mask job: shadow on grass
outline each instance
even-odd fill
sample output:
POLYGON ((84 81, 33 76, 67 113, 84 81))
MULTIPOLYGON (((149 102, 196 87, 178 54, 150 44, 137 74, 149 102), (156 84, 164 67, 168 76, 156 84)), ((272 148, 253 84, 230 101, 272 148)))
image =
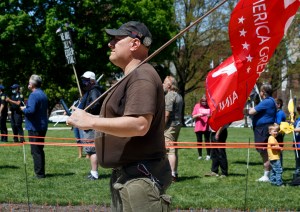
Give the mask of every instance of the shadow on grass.
POLYGON ((111 174, 99 174, 99 179, 106 178, 110 178, 111 176, 111 174))
POLYGON ((283 171, 295 171, 295 168, 285 168, 283 164, 283 171))
MULTIPOLYGON (((245 161, 234 161, 230 163, 235 164, 241 164, 245 165, 248 163, 245 161)), ((249 165, 255 166, 256 165, 260 165, 261 167, 262 163, 263 162, 249 162, 249 165)))
POLYGON ((180 176, 178 180, 176 181, 180 182, 188 180, 196 179, 200 177, 198 176, 180 176))
MULTIPOLYGON (((68 176, 72 176, 76 174, 72 172, 68 173, 58 173, 50 174, 52 173, 48 174, 47 172, 46 177, 48 178, 63 177, 68 176)), ((110 178, 111 175, 109 174, 103 174, 101 175, 100 173, 99 178, 99 179, 108 178, 110 178)))
POLYGON ((2 165, 1 167, 0 165, 0 169, 18 169, 21 167, 9 165, 2 165))
POLYGON ((228 177, 245 177, 246 175, 247 174, 233 173, 229 173, 228 177))
POLYGON ((74 173, 56 173, 54 174, 46 174, 47 179, 48 178, 54 177, 67 176, 71 176, 76 174, 74 173))

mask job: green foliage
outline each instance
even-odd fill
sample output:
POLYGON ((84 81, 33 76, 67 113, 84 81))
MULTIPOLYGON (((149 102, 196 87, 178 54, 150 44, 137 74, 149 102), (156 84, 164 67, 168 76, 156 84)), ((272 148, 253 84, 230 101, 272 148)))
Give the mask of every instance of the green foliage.
MULTIPOLYGON (((56 30, 60 27, 70 31, 74 46, 76 61, 76 69, 79 77, 87 70, 94 71, 98 78, 103 72, 104 76, 101 83, 105 85, 105 80, 114 76, 121 71, 109 63, 108 56, 109 49, 107 45, 110 39, 103 30, 106 28, 117 28, 123 23, 132 20, 138 20, 143 22, 149 26, 154 38, 154 44, 152 50, 154 50, 170 39, 175 30, 174 23, 174 12, 172 0, 153 1, 143 0, 138 1, 116 0, 90 1, 92 0, 74 1, 55 1, 43 0, 9 1, 8 0, 0 2, 0 68, 1 82, 7 87, 16 82, 26 88, 27 82, 31 74, 35 73, 40 75, 44 78, 43 88, 48 96, 52 107, 62 95, 68 104, 72 103, 78 96, 79 92, 73 92, 77 87, 73 70, 71 65, 67 65, 62 44, 60 37, 56 34, 56 30)), ((167 58, 168 54, 161 54, 152 61, 157 62, 162 61, 167 58)), ((24 90, 25 97, 28 92, 24 90)))
MULTIPOLYGON (((262 162, 259 155, 254 148, 249 150, 249 167, 247 168, 248 149, 236 149, 226 149, 229 165, 229 176, 225 178, 212 178, 204 177, 204 174, 210 171, 211 161, 198 160, 197 149, 179 149, 179 181, 171 185, 167 192, 172 198, 172 210, 190 209, 194 211, 201 210, 247 210, 254 211, 261 210, 300 211, 298 196, 299 188, 289 186, 283 187, 275 187, 267 183, 256 182, 263 172, 262 162)), ((0 191, 0 203, 22 203, 27 204, 27 195, 26 190, 28 185, 29 201, 32 204, 59 206, 68 205, 110 205, 109 179, 111 170, 99 168, 100 180, 96 181, 90 181, 85 178, 90 169, 90 163, 88 159, 82 158, 77 158, 77 147, 45 146, 47 178, 40 180, 33 179, 33 165, 29 145, 25 145, 26 161, 26 176, 23 158, 23 146, 0 147, 0 154, 0 191)), ((253 131, 248 128, 229 128, 227 143, 247 143, 253 140, 253 131)), ((75 143, 72 130, 48 130, 46 142, 61 143, 75 143)), ((285 183, 290 183, 295 163, 293 151, 287 150, 284 153, 284 168, 283 179, 285 183)), ((196 142, 196 137, 192 128, 182 128, 179 139, 181 141, 196 142)), ((285 142, 291 142, 291 134, 285 136, 285 142)), ((66 127, 60 123, 59 127, 66 127)), ((48 127, 53 127, 51 123, 48 127)), ((290 147, 290 143, 285 146, 290 147)))

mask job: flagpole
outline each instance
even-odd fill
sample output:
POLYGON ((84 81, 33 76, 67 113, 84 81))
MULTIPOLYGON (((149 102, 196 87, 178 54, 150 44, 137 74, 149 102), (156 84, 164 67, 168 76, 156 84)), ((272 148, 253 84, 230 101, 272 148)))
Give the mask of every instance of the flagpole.
POLYGON ((255 89, 255 90, 257 93, 259 97, 261 103, 261 101, 262 101, 259 90, 257 85, 256 83, 254 87, 255 89))
POLYGON ((104 75, 103 73, 97 80, 97 83, 99 83, 99 82, 102 78, 104 75))
POLYGON ((79 82, 76 70, 74 64, 72 64, 73 69, 75 76, 78 88, 80 96, 81 98, 82 96, 82 91, 81 91, 79 82))
MULTIPOLYGON (((223 1, 207 12, 202 16, 192 23, 187 27, 181 31, 176 35, 159 48, 150 55, 135 67, 131 70, 133 70, 139 67, 143 64, 150 60, 168 46, 173 42, 179 37, 182 35, 195 25, 197 24, 221 6, 229 0, 223 0, 223 1)), ((126 75, 121 79, 117 82, 100 96, 91 103, 84 109, 85 111, 89 109, 91 107, 97 102, 106 96, 108 92, 109 92, 112 90, 122 82, 122 81, 130 74, 126 75)), ((132 71, 128 72, 131 73, 131 72, 132 71)))

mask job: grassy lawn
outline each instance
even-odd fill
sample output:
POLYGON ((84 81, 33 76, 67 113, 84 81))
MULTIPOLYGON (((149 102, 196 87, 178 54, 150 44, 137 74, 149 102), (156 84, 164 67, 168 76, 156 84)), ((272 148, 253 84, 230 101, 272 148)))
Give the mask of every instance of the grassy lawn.
MULTIPOLYGON (((267 183, 261 183, 254 181, 262 176, 263 170, 262 163, 258 153, 254 149, 250 149, 250 161, 248 170, 246 165, 248 149, 227 149, 227 153, 229 165, 229 178, 210 178, 204 177, 205 173, 210 171, 211 161, 198 160, 197 149, 179 149, 179 181, 171 185, 167 192, 172 198, 172 209, 211 209, 256 210, 260 209, 275 210, 300 210, 299 197, 299 188, 290 186, 280 187, 275 187, 267 183)), ((0 146, 0 203, 27 203, 28 199, 30 203, 44 205, 109 205, 110 201, 109 183, 110 169, 99 168, 100 180, 96 181, 90 181, 85 178, 90 169, 89 159, 77 158, 77 147, 51 146, 45 146, 47 178, 40 180, 33 179, 33 165, 29 145, 25 145, 26 161, 26 170, 25 166, 22 146, 0 146)), ((230 128, 227 142, 244 142, 253 141, 253 134, 250 128, 230 128)), ((287 149, 284 153, 284 169, 283 179, 286 184, 291 181, 295 163, 293 151, 287 149)), ((73 131, 69 130, 49 130, 46 137, 73 138, 73 131)), ((196 137, 192 128, 183 128, 180 135, 179 141, 195 141, 196 137)), ((64 142, 71 143, 76 141, 65 140, 47 139, 46 142, 64 142)), ((291 142, 291 135, 286 135, 285 142, 291 142)))

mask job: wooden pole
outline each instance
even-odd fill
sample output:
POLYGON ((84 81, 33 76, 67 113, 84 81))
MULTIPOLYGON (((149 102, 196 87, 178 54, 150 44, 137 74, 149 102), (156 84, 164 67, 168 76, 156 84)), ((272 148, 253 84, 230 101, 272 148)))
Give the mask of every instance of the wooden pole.
POLYGON ((78 88, 80 96, 81 98, 82 96, 82 91, 81 91, 79 82, 76 70, 74 64, 72 64, 73 69, 75 76, 78 88))

